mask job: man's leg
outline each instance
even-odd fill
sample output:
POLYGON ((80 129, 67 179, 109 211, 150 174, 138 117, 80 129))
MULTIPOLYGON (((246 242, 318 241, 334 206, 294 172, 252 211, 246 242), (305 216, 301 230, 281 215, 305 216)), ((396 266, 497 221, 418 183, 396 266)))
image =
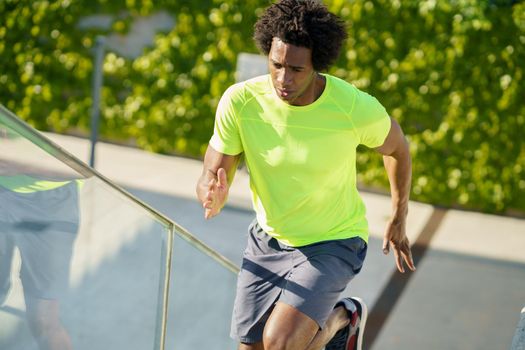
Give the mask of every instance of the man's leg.
POLYGON ((256 224, 251 226, 248 243, 238 281, 237 294, 232 320, 232 337, 251 342, 239 344, 239 350, 267 350, 284 349, 317 350, 322 349, 338 331, 349 324, 348 314, 344 308, 333 309, 341 293, 353 277, 359 272, 366 254, 366 243, 358 237, 337 241, 333 241, 295 249, 283 247, 274 239, 270 237, 256 224), (273 292, 260 295, 263 290, 273 292), (265 318, 260 312, 268 312, 265 318), (318 254, 322 252, 330 252, 330 254, 318 254), (324 325, 319 332, 319 324, 324 325), (271 305, 278 300, 273 309, 271 305))
POLYGON ((340 329, 347 325, 349 321, 346 311, 341 307, 334 309, 330 315, 324 328, 320 331, 317 322, 295 308, 284 303, 278 302, 265 326, 263 337, 264 350, 321 350, 335 334, 340 329))
POLYGON ((323 349, 339 330, 348 325, 350 321, 347 311, 341 305, 333 310, 328 319, 324 328, 318 332, 310 344, 307 348, 307 350, 318 350, 323 349))
POLYGON ((30 297, 26 297, 26 311, 29 327, 41 350, 68 350, 72 349, 72 344, 69 336, 60 321, 59 302, 55 300, 39 299, 30 297))

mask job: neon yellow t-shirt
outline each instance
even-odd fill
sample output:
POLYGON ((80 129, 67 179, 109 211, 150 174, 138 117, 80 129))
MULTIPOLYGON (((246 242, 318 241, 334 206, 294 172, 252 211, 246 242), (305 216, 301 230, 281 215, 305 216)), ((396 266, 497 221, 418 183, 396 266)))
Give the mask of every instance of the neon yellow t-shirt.
MULTIPOLYGON (((70 183, 72 181, 53 181, 38 179, 34 177, 26 175, 22 175, 6 176, 0 176, 0 186, 10 190, 14 192, 21 193, 31 193, 44 191, 51 190, 64 186, 70 183)), ((78 188, 82 188, 84 180, 80 179, 73 180, 77 182, 78 188)))
POLYGON ((359 143, 372 148, 382 145, 390 129, 390 118, 381 104, 374 98, 341 79, 326 74, 326 86, 321 96, 311 104, 304 106, 288 105, 275 94, 269 74, 231 86, 222 96, 217 110, 214 133, 209 143, 216 151, 230 155, 235 155, 243 152, 250 175, 250 185, 253 203, 260 226, 270 235, 287 245, 297 247, 322 241, 358 237, 368 241, 368 227, 365 208, 356 188, 356 149, 359 143))

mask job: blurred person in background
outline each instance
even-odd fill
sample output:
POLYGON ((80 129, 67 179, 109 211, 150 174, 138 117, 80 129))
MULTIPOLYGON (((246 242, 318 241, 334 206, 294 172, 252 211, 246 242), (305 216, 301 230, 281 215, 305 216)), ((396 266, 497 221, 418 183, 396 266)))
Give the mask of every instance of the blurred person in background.
POLYGON ((228 191, 240 159, 244 157, 250 176, 250 184, 256 219, 249 227, 248 241, 238 279, 237 292, 232 319, 231 336, 240 342, 239 350, 280 349, 361 349, 367 309, 361 298, 338 299, 353 277, 360 271, 367 251, 368 229, 364 205, 356 188, 356 147, 361 144, 376 150, 384 156, 384 164, 391 184, 392 214, 384 233, 383 252, 394 251, 397 268, 402 272, 415 269, 408 240, 405 233, 411 178, 411 161, 407 142, 399 125, 375 98, 344 81, 323 72, 337 59, 343 42, 347 35, 344 23, 318 0, 281 0, 267 8, 255 25, 254 39, 260 50, 267 55, 270 73, 232 86, 224 93, 217 108, 214 132, 205 156, 202 174, 197 183, 197 195, 205 210, 205 217, 210 218, 220 213, 227 200, 228 191))
POLYGON ((60 300, 68 290, 70 265, 74 242, 79 228, 79 215, 78 192, 83 180, 65 180, 59 181, 43 175, 41 171, 30 169, 23 165, 0 160, 0 306, 6 302, 12 284, 11 277, 12 264, 15 248, 19 250, 21 259, 20 278, 22 284, 28 325, 41 350, 65 350, 72 349, 71 339, 60 319, 60 300))

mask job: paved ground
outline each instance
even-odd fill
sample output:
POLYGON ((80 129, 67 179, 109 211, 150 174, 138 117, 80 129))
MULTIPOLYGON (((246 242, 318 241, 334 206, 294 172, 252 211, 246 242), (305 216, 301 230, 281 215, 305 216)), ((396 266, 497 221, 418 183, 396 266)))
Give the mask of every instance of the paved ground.
MULTIPOLYGON (((525 300, 525 220, 453 210, 440 210, 428 205, 412 202, 410 208, 408 234, 414 245, 418 271, 402 276, 394 271, 393 256, 383 256, 380 251, 382 231, 389 214, 389 198, 378 194, 362 193, 368 209, 371 233, 367 260, 361 273, 350 285, 345 294, 363 296, 371 310, 366 349, 386 349, 509 349, 525 300)), ((193 233, 213 248, 238 265, 246 238, 245 229, 253 217, 250 207, 247 176, 243 171, 237 175, 230 197, 230 204, 219 217, 205 222, 200 207, 194 198, 194 183, 200 172, 200 161, 152 154, 135 149, 100 143, 97 156, 98 170, 193 233)), ((196 251, 183 240, 177 239, 175 248, 168 341, 168 348, 187 349, 233 349, 235 346, 227 337, 235 276, 196 251)), ((83 160, 87 159, 88 145, 85 140, 57 135, 49 135, 52 139, 83 160)), ((146 243, 136 237, 132 246, 138 249, 146 243)), ((16 308, 9 313, 16 316, 16 308)), ((100 297, 93 293, 90 298, 100 297)))

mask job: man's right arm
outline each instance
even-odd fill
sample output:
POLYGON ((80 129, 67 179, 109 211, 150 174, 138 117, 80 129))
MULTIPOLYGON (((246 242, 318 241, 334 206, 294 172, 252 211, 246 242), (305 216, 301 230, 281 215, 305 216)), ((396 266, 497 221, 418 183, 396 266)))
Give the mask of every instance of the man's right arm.
POLYGON ((232 182, 239 162, 242 154, 234 155, 228 155, 217 151, 210 146, 208 146, 204 159, 203 170, 201 175, 197 183, 196 190, 197 196, 202 205, 205 210, 205 218, 208 219, 218 214, 226 202, 229 190, 229 187, 232 182))

